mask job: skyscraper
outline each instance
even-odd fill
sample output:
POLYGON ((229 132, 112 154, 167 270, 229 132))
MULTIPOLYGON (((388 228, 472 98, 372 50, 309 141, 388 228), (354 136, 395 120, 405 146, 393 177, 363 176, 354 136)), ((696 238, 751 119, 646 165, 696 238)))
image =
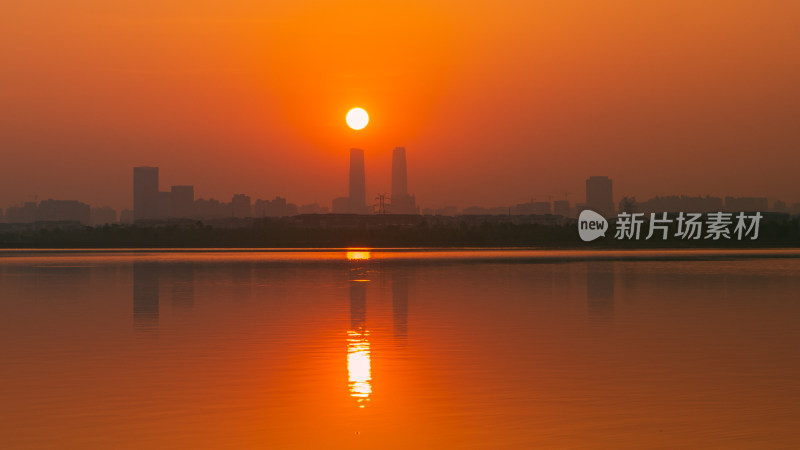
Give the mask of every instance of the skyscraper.
POLYGON ((418 212, 414 196, 408 195, 407 180, 407 171, 406 152, 404 147, 396 147, 393 152, 392 164, 391 197, 391 204, 389 208, 389 213, 400 214, 417 214, 418 212))
POLYGON ((232 199, 231 203, 232 213, 234 217, 243 218, 252 217, 251 202, 251 198, 244 194, 235 194, 232 199))
POLYGON ((594 211, 606 217, 614 216, 615 211, 612 192, 612 180, 605 176, 592 176, 586 180, 586 208, 594 211))
POLYGON ((159 171, 158 167, 134 167, 133 172, 133 194, 134 220, 143 220, 154 219, 158 217, 159 207, 159 171))
POLYGON ((364 150, 352 148, 350 152, 349 192, 349 213, 360 214, 364 214, 367 212, 366 201, 365 175, 364 154, 364 150))

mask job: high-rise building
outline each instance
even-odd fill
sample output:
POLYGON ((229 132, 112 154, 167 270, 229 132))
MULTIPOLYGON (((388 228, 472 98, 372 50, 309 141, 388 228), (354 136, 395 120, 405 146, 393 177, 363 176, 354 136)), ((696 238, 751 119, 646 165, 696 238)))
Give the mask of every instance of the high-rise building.
POLYGON ((34 202, 26 202, 21 206, 13 206, 6 209, 5 216, 6 223, 34 223, 37 219, 37 204, 34 202))
POLYGON ((91 212, 90 205, 76 200, 57 200, 49 199, 40 202, 38 206, 37 215, 37 221, 49 222, 60 221, 67 221, 78 222, 88 226, 91 222, 91 212))
POLYGON ((234 217, 243 218, 252 217, 251 204, 251 198, 244 194, 235 194, 232 199, 231 205, 232 211, 234 217))
POLYGON ((143 167, 133 167, 133 191, 134 220, 148 220, 157 218, 159 211, 159 171, 158 167, 143 167))
POLYGON ((391 192, 391 203, 389 209, 389 213, 398 214, 418 214, 419 212, 415 201, 415 197, 408 194, 407 181, 407 171, 406 152, 404 147, 397 147, 393 150, 392 167, 391 192))
POLYGON ((298 211, 297 205, 292 203, 288 203, 286 199, 278 196, 277 196, 272 200, 267 200, 257 199, 254 203, 253 208, 253 217, 284 217, 297 215, 298 211))
POLYGON ((604 216, 609 217, 615 215, 615 210, 613 202, 612 187, 612 180, 605 176, 592 176, 586 180, 586 208, 594 211, 604 216))
POLYGON ((350 153, 349 192, 349 213, 359 214, 363 214, 367 213, 366 200, 365 174, 364 153, 362 149, 351 148, 350 153))
POLYGON ((183 185, 179 186, 171 186, 170 203, 170 216, 176 218, 187 218, 194 217, 194 188, 190 185, 183 185))

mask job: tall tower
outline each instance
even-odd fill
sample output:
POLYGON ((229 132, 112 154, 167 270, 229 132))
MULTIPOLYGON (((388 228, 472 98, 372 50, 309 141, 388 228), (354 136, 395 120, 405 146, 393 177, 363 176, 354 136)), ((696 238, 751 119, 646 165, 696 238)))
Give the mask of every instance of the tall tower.
POLYGON ((364 153, 362 149, 351 148, 350 153, 349 191, 349 213, 362 214, 366 213, 366 199, 365 176, 364 153))
POLYGON ((391 192, 392 198, 397 198, 408 195, 407 182, 407 174, 406 155, 404 147, 397 147, 393 150, 392 167, 391 192))
POLYGON ((133 196, 134 220, 141 220, 154 219, 158 217, 159 203, 159 171, 158 167, 133 167, 133 196))
POLYGON ((586 207, 597 212, 606 217, 614 216, 615 211, 613 202, 612 187, 612 180, 605 176, 592 176, 586 180, 586 207))
POLYGON ((393 152, 392 165, 392 178, 391 203, 388 211, 393 214, 418 214, 418 210, 414 196, 408 194, 407 179, 407 171, 406 152, 404 147, 396 147, 393 152))

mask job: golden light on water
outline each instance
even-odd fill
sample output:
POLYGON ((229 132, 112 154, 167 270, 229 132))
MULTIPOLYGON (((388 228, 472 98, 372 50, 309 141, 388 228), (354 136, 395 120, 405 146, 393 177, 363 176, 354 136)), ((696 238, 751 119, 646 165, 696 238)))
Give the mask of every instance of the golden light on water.
POLYGON ((370 260, 371 256, 370 252, 365 250, 352 250, 346 252, 346 258, 349 260, 370 260))
POLYGON ((348 330, 348 351, 347 360, 350 396, 356 399, 362 409, 369 400, 369 397, 372 392, 371 379, 370 343, 368 339, 369 331, 360 332, 348 330))

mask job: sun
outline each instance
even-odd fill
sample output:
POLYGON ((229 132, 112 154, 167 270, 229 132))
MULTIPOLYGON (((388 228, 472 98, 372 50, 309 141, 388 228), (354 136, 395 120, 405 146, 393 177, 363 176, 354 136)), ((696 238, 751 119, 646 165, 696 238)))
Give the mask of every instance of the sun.
POLYGON ((360 108, 353 108, 347 113, 346 118, 347 123, 351 128, 355 130, 359 130, 363 129, 367 125, 369 121, 369 117, 367 113, 364 109, 360 108))

